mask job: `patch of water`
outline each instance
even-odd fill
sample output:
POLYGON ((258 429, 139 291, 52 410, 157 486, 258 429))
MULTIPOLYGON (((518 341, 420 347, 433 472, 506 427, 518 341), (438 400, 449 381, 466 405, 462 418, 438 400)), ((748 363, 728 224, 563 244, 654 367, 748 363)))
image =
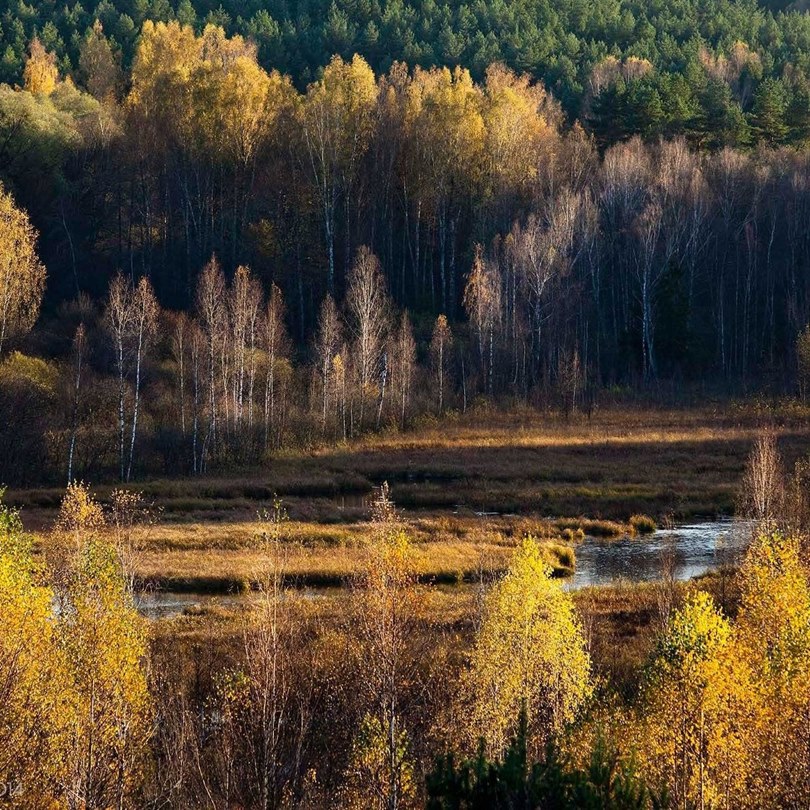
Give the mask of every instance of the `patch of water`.
MULTIPOLYGON (((230 609, 245 607, 253 599, 259 598, 256 594, 227 594, 181 593, 165 591, 149 591, 140 593, 135 596, 136 605, 140 613, 151 620, 171 618, 207 609, 225 608, 230 609)), ((322 598, 326 592, 308 588, 295 591, 296 598, 311 600, 322 598)))
MULTIPOLYGON (((566 589, 577 589, 590 586, 609 585, 621 581, 632 583, 658 580, 670 575, 679 582, 697 577, 724 566, 733 566, 739 563, 751 540, 752 522, 726 519, 688 524, 669 529, 661 529, 651 534, 610 540, 588 537, 576 547, 576 566, 574 575, 565 581, 566 589)), ((244 606, 256 594, 232 595, 152 591, 139 594, 136 598, 139 610, 150 619, 170 618, 208 608, 233 608, 244 606)), ((317 599, 326 595, 327 589, 308 588, 295 592, 298 598, 317 599)))
POLYGON ((618 581, 635 582, 653 581, 670 575, 677 580, 688 580, 724 566, 738 565, 752 538, 751 522, 726 519, 684 525, 669 529, 660 529, 650 535, 610 540, 587 538, 576 547, 576 566, 574 575, 566 581, 566 588, 573 589, 597 585, 608 585, 618 581))

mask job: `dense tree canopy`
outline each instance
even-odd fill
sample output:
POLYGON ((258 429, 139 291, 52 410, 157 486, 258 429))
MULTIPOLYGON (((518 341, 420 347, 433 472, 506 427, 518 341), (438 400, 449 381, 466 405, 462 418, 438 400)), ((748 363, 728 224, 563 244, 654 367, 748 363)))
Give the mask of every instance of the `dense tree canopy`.
POLYGON ((480 80, 489 65, 500 60, 547 82, 572 115, 579 115, 593 93, 591 70, 607 57, 623 62, 629 57, 647 61, 654 69, 648 76, 632 75, 618 93, 628 108, 628 120, 646 114, 648 121, 635 121, 636 127, 681 126, 683 113, 696 105, 709 114, 718 98, 700 77, 700 64, 710 59, 721 72, 741 67, 729 54, 740 41, 758 55, 755 63, 744 65, 749 91, 740 98, 747 112, 753 100, 749 85, 770 77, 781 80, 788 67, 805 69, 810 48, 810 26, 804 13, 790 10, 784 0, 763 2, 724 0, 676 0, 654 5, 637 0, 602 0, 586 3, 579 0, 470 3, 384 1, 364 4, 329 0, 255 0, 248 2, 201 0, 89 0, 73 4, 5 2, 0 6, 0 80, 20 83, 31 37, 37 34, 45 49, 54 53, 63 74, 80 72, 90 61, 88 49, 100 54, 91 32, 98 19, 115 55, 126 68, 133 62, 137 40, 145 21, 177 21, 201 31, 209 22, 256 41, 262 66, 291 74, 300 88, 306 87, 335 53, 347 59, 355 52, 362 54, 376 71, 387 71, 396 59, 425 67, 466 65, 480 80))
MULTIPOLYGON (((298 434, 311 441, 316 410, 321 410, 320 436, 345 437, 418 412, 463 408, 478 395, 577 406, 601 386, 679 377, 737 382, 754 376, 787 382, 797 366, 796 338, 808 324, 810 247, 805 225, 810 205, 810 162, 805 144, 810 108, 801 37, 805 16, 721 3, 707 16, 693 8, 616 8, 595 20, 599 6, 533 9, 512 54, 501 34, 483 58, 459 45, 456 56, 403 49, 411 64, 392 60, 400 52, 322 40, 309 68, 269 54, 266 37, 237 16, 201 14, 186 2, 179 8, 130 7, 127 47, 111 3, 82 22, 80 6, 73 7, 74 40, 59 39, 56 8, 6 13, 2 36, 14 29, 26 43, 13 86, 0 83, 0 181, 40 235, 39 252, 48 272, 44 328, 18 345, 38 310, 42 267, 31 253, 31 293, 8 337, 27 353, 45 355, 77 370, 67 398, 52 390, 47 402, 70 402, 50 451, 57 467, 80 435, 82 378, 117 379, 119 478, 136 474, 139 445, 156 440, 183 456, 181 467, 200 473, 212 457, 254 459, 298 434), (115 291, 149 289, 148 319, 119 306, 121 318, 100 317, 103 300, 110 316, 115 291), (554 72, 581 29, 585 30, 566 80, 554 72), (527 60, 543 38, 556 39, 546 60, 527 60), (180 391, 169 409, 160 404, 175 383, 180 391), (185 313, 166 315, 167 331, 160 330, 159 307, 185 313)), ((8 408, 32 394, 19 360, 6 368, 8 408)), ((473 13, 454 37, 488 28, 473 13)), ((293 31, 305 52, 314 23, 293 31)), ((435 8, 429 7, 418 35, 428 36, 435 8)), ((527 8, 500 9, 499 26, 527 8)), ((94 455, 108 469, 109 447, 94 455)))

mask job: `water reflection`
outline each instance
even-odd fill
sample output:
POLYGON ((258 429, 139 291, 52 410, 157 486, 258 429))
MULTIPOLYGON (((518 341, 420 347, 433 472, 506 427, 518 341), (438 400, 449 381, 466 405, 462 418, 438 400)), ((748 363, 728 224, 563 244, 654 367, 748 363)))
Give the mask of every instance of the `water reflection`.
POLYGON ((566 587, 574 589, 595 585, 606 585, 616 581, 639 582, 661 579, 668 573, 677 580, 687 580, 723 566, 732 566, 738 564, 751 539, 752 525, 747 521, 736 521, 727 519, 686 525, 660 530, 649 536, 611 540, 588 538, 576 547, 576 568, 574 576, 567 581, 566 587))
MULTIPOLYGON (((175 617, 186 614, 193 614, 202 610, 239 609, 249 606, 251 601, 259 598, 256 593, 236 594, 180 593, 168 591, 146 591, 135 595, 136 606, 141 614, 152 620, 175 617)), ((327 593, 327 589, 317 590, 310 587, 294 591, 294 598, 308 601, 320 599, 327 593)))

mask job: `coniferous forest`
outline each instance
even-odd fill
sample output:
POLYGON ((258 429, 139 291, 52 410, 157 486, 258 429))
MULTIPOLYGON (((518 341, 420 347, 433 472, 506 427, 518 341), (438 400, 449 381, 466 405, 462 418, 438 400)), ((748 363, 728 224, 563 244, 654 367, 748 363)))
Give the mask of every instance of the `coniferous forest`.
POLYGON ((0 1, 0 806, 92 810, 141 808, 431 810, 662 810, 807 807, 810 803, 810 18, 804 0, 479 0, 471 4, 426 0, 110 0, 56 4, 0 1))

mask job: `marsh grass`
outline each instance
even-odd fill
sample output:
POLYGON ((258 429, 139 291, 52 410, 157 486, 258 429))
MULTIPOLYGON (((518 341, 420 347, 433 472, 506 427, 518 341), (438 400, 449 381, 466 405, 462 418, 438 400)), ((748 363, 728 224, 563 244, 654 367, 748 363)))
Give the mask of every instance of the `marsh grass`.
MULTIPOLYGON (((166 516, 163 521, 136 539, 137 555, 136 578, 141 589, 156 588, 166 591, 212 593, 243 593, 256 588, 258 573, 266 563, 264 548, 256 520, 174 522, 166 516)), ((424 582, 451 583, 474 581, 482 572, 490 576, 504 570, 516 545, 529 534, 539 541, 554 576, 569 576, 575 569, 575 551, 553 522, 539 518, 499 517, 482 518, 472 515, 422 515, 403 524, 413 544, 419 579, 424 582)), ((368 520, 339 524, 291 520, 283 523, 279 529, 286 556, 286 585, 293 587, 327 587, 343 585, 361 569, 367 557, 367 547, 374 535, 368 520)), ((51 538, 46 528, 34 535, 38 546, 46 555, 51 538)))
MULTIPOLYGON (((587 636, 595 674, 601 689, 630 701, 637 693, 644 671, 644 665, 654 649, 659 631, 657 590, 654 583, 619 583, 614 586, 586 588, 572 593, 587 636)), ((219 606, 215 602, 153 623, 156 646, 171 647, 194 660, 202 654, 212 662, 226 662, 240 642, 244 611, 253 609, 249 596, 241 605, 219 606)), ((461 663, 472 640, 478 611, 478 584, 450 584, 435 583, 421 600, 414 632, 427 635, 439 654, 461 663)), ((302 597, 295 602, 296 608, 316 618, 322 634, 345 632, 345 619, 352 593, 344 589, 324 590, 320 599, 310 600, 302 597)), ((674 583, 676 605, 681 604, 687 593, 699 587, 708 590, 719 603, 720 580, 716 577, 708 577, 692 583, 674 583)), ((726 609, 732 616, 736 610, 736 592, 733 583, 726 585, 728 600, 726 609)))
MULTIPOLYGON (((230 592, 252 588, 263 558, 256 540, 256 514, 281 496, 290 519, 283 528, 284 542, 290 547, 291 583, 328 585, 341 583, 356 571, 368 540, 369 495, 374 485, 390 480, 392 498, 403 513, 419 556, 422 581, 445 583, 473 581, 479 572, 501 571, 518 541, 530 534, 545 544, 550 564, 557 575, 575 568, 573 548, 588 535, 611 538, 654 530, 656 520, 731 512, 739 480, 764 413, 752 404, 719 409, 602 411, 589 421, 564 421, 527 409, 511 414, 489 412, 424 424, 418 431, 372 435, 346 445, 280 454, 265 467, 228 476, 138 482, 137 488, 163 510, 163 519, 143 542, 137 574, 141 582, 173 589, 230 592)), ((37 533, 37 548, 44 547, 63 490, 48 488, 8 492, 6 502, 22 507, 26 526, 37 533)), ((810 451, 807 409, 785 411, 776 430, 786 463, 810 451)), ((107 501, 114 486, 95 487, 97 497, 107 501)))
POLYGON ((634 533, 639 534, 649 534, 655 532, 657 528, 656 522, 650 516, 641 514, 633 514, 629 519, 629 523, 632 528, 634 533))
POLYGON ((583 518, 563 518, 555 521, 556 527, 563 532, 567 531, 575 533, 575 536, 612 537, 618 537, 627 534, 629 529, 629 524, 623 524, 615 521, 583 518))
MULTIPOLYGON (((810 410, 794 405, 772 407, 754 403, 728 403, 685 410, 632 408, 600 410, 591 420, 564 420, 526 408, 510 414, 493 410, 426 424, 407 432, 368 435, 344 445, 285 451, 263 467, 198 479, 152 480, 137 483, 147 499, 159 500, 166 513, 181 519, 191 515, 240 514, 246 518, 278 495, 284 499, 292 517, 303 520, 356 520, 366 507, 362 499, 376 485, 388 480, 396 504, 413 509, 464 508, 480 511, 536 513, 548 516, 581 515, 623 522, 634 513, 660 518, 669 511, 679 519, 699 514, 729 513, 733 510, 737 486, 753 442, 765 420, 774 425, 787 465, 810 450, 807 428, 810 410)), ((62 497, 60 487, 10 491, 5 499, 12 505, 54 510, 62 497)), ((95 493, 104 501, 114 486, 98 486, 95 493)))
MULTIPOLYGON (((167 591, 213 593, 239 593, 255 588, 263 560, 262 552, 256 548, 244 547, 233 549, 218 548, 145 552, 140 557, 137 578, 142 587, 152 587, 167 591)), ((494 574, 505 571, 514 548, 513 544, 455 541, 421 543, 415 546, 416 568, 421 582, 442 583, 473 582, 483 573, 494 574)), ((360 571, 366 560, 365 546, 361 543, 355 545, 309 548, 299 545, 291 546, 287 554, 285 584, 290 587, 330 587, 343 585, 360 571)), ((574 572, 575 552, 570 546, 554 542, 543 542, 542 547, 548 564, 554 576, 567 576, 574 572)))

